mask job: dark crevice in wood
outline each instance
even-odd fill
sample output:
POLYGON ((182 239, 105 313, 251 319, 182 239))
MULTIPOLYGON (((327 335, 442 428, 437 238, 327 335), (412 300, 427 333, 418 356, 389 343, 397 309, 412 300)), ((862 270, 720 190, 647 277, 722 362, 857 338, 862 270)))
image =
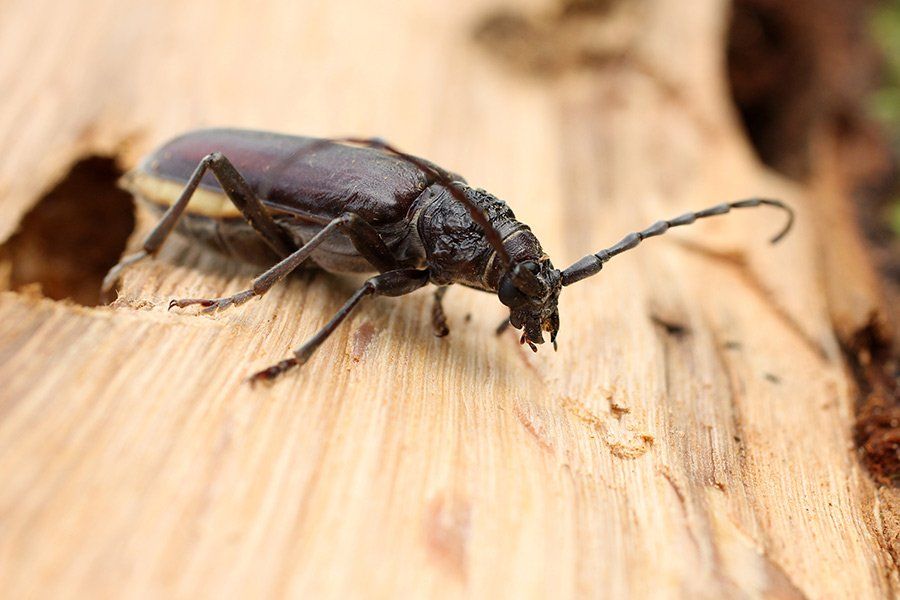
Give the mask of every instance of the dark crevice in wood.
POLYGON ((594 69, 623 59, 629 48, 629 42, 634 32, 617 13, 635 6, 635 2, 624 2, 620 0, 559 0, 547 3, 547 10, 534 11, 502 6, 488 13, 474 25, 472 39, 507 67, 530 76, 553 77, 578 68, 594 69))
POLYGON ((134 209, 130 195, 117 187, 117 182, 122 173, 113 157, 89 156, 74 164, 61 181, 48 192, 22 220, 17 231, 0 249, 0 266, 8 275, 7 287, 15 291, 32 290, 54 300, 68 300, 87 306, 99 305, 101 281, 108 270, 118 261, 135 226, 134 209))
POLYGON ((874 478, 880 483, 897 487, 900 483, 900 362, 892 355, 890 339, 881 325, 873 319, 866 327, 856 333, 843 348, 847 362, 853 374, 858 394, 858 412, 854 435, 862 460, 874 478))
POLYGON ((684 337, 690 334, 689 328, 683 324, 674 322, 657 315, 654 314, 650 315, 650 320, 656 325, 660 327, 670 336, 677 339, 684 337))
POLYGON ((866 100, 878 84, 878 52, 866 31, 871 1, 848 3, 841 0, 799 0, 792 2, 769 0, 735 0, 728 34, 727 53, 728 76, 734 101, 743 119, 747 134, 764 162, 790 177, 802 180, 811 173, 813 135, 824 125, 841 124, 843 136, 866 142, 870 170, 880 170, 888 148, 875 134, 865 111, 866 100))

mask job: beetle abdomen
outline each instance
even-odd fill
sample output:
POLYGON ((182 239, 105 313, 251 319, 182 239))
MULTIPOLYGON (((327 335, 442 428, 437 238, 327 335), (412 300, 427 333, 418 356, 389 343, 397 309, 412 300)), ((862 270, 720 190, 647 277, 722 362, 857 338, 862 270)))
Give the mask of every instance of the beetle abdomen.
MULTIPOLYGON (((175 231, 183 236, 223 255, 240 261, 267 267, 276 263, 280 258, 248 223, 239 217, 211 217, 195 212, 183 214, 176 224, 175 231)), ((165 207, 157 203, 141 198, 151 209, 156 216, 161 217, 165 207)))

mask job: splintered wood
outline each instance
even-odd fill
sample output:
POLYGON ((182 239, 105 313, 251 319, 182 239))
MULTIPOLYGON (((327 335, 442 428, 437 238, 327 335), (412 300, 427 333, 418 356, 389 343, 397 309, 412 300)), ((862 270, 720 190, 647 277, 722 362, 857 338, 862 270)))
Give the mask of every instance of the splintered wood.
MULTIPOLYGON (((5 597, 672 597, 880 598, 897 594, 898 501, 893 490, 876 488, 855 457, 851 430, 857 391, 840 344, 881 313, 874 279, 835 186, 804 190, 758 164, 727 98, 722 59, 728 2, 649 0, 541 24, 541 37, 520 56, 544 66, 540 78, 510 67, 484 19, 498 7, 487 0, 400 3, 271 1, 263 10, 216 2, 9 1, 0 6, 0 134, 0 242, 10 239, 27 213, 85 155, 115 156, 124 169, 161 141, 190 127, 228 125, 320 136, 377 135, 455 171, 508 201, 561 268, 658 219, 749 195, 783 198, 798 210, 797 227, 780 246, 766 243, 783 223, 781 213, 763 208, 735 213, 673 232, 615 260, 601 274, 563 291, 560 350, 533 354, 509 332, 497 339, 492 330, 505 311, 495 297, 452 288, 445 299, 451 336, 436 340, 430 330, 430 293, 371 301, 361 307, 304 368, 272 386, 249 387, 243 378, 285 356, 331 316, 358 282, 321 273, 296 276, 261 299, 211 317, 165 311, 170 297, 217 297, 245 288, 254 271, 173 239, 158 257, 127 271, 113 306, 87 307, 43 297, 33 287, 0 293, 0 582, 5 597), (587 39, 597 42, 584 53, 573 47, 587 39), (852 269, 853 288, 836 284, 852 269)), ((129 249, 149 230, 147 215, 140 214, 129 249)), ((0 271, 8 284, 12 258, 6 253, 0 271)), ((534 0, 529 15, 549 8, 534 0)))

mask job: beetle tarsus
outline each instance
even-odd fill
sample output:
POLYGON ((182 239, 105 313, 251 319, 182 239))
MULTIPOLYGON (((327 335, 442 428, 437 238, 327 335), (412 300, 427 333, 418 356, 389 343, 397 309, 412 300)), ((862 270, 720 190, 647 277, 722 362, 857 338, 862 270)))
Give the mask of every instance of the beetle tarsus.
POLYGON ((446 321, 440 322, 432 322, 434 336, 439 338, 446 337, 450 332, 448 327, 446 321))
POLYGON ((142 250, 127 256, 109 270, 107 274, 104 278, 101 287, 101 300, 106 301, 111 300, 109 297, 114 289, 119 280, 124 269, 146 258, 150 255, 147 251, 142 249, 142 250))
POLYGON ((432 326, 435 337, 446 337, 449 333, 449 329, 442 302, 444 296, 448 288, 447 286, 439 286, 434 293, 434 298, 432 306, 432 326))
POLYGON ((286 372, 291 369, 302 364, 297 358, 292 357, 283 360, 270 367, 255 373, 247 380, 252 386, 259 382, 272 382, 286 372))
POLYGON ((207 314, 215 312, 221 309, 227 308, 231 306, 240 306, 252 298, 256 295, 253 290, 245 290, 241 292, 225 298, 218 299, 206 306, 202 312, 202 313, 207 314))
POLYGON ((209 306, 215 302, 213 300, 203 299, 172 299, 169 303, 167 311, 175 307, 180 308, 184 308, 195 304, 199 304, 203 306, 209 306))
POLYGON ((172 299, 167 307, 170 311, 173 307, 182 308, 194 305, 199 305, 203 307, 202 313, 207 314, 213 313, 221 309, 227 308, 231 306, 239 306, 255 296, 254 290, 245 290, 228 297, 216 299, 202 299, 198 298, 178 299, 172 299))

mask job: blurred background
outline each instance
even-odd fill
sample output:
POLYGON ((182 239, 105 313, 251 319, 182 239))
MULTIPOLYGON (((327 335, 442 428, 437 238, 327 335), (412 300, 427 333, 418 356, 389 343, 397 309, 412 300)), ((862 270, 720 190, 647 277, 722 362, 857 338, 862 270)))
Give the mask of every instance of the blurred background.
MULTIPOLYGON (((886 0, 877 7, 871 19, 871 27, 873 36, 882 52, 884 61, 881 84, 874 94, 871 103, 871 109, 874 116, 885 128, 891 140, 894 156, 900 156, 900 0, 886 0)), ((897 248, 897 238, 900 234, 900 188, 895 174, 894 183, 884 210, 884 221, 889 224, 894 237, 893 246, 893 254, 896 260, 900 262, 900 252, 897 248)), ((900 277, 898 264, 894 263, 893 277, 900 277)))
POLYGON ((900 2, 893 0, 866 2, 827 0, 781 2, 769 0, 737 0, 730 33, 729 63, 732 88, 746 128, 763 161, 796 180, 809 180, 817 129, 827 126, 835 128, 847 151, 844 162, 852 194, 858 205, 860 222, 888 282, 896 293, 900 278, 900 188, 898 184, 897 157, 900 153, 900 2))

